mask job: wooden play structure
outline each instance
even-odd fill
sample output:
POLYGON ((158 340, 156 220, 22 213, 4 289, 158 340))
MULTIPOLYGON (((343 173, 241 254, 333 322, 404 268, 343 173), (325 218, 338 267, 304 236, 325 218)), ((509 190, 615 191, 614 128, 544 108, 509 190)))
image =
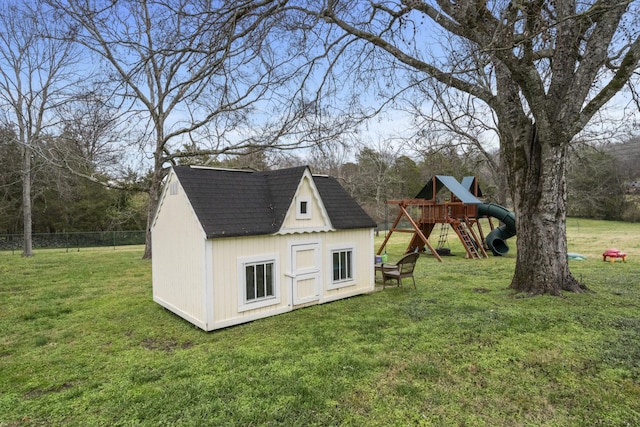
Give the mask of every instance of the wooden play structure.
POLYGON ((428 251, 435 257, 441 262, 440 248, 446 239, 450 227, 456 234, 466 251, 466 258, 480 259, 488 257, 486 249, 491 249, 495 255, 501 255, 509 251, 504 241, 515 234, 515 216, 502 206, 485 203, 481 200, 483 197, 476 178, 472 176, 464 177, 461 183, 451 176, 435 175, 414 199, 388 200, 386 204, 398 206, 399 212, 377 253, 378 255, 382 253, 391 235, 395 232, 403 232, 414 233, 405 253, 428 251), (440 237, 437 250, 430 244, 429 239, 437 224, 441 224, 440 229, 440 237), (479 219, 488 217, 491 232, 486 240, 479 219), (492 216, 500 219, 505 225, 495 229, 491 220, 492 216))

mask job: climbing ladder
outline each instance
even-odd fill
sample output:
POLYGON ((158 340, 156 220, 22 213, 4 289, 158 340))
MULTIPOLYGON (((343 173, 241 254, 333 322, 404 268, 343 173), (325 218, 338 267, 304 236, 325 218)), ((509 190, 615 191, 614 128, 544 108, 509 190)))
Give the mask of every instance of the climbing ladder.
POLYGON ((444 223, 441 224, 439 239, 437 245, 437 249, 441 249, 445 247, 445 244, 448 248, 448 232, 449 228, 448 224, 444 223))
POLYGON ((478 238, 472 228, 467 221, 457 221, 451 224, 456 233, 459 237, 464 246, 467 253, 467 258, 487 258, 488 256, 483 246, 478 238))

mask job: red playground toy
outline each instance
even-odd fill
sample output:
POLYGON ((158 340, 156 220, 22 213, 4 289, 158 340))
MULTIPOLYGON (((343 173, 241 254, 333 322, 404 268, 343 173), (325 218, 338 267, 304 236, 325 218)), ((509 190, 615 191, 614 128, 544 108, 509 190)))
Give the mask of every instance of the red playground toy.
POLYGON ((609 258, 610 262, 614 262, 615 260, 619 258, 620 259, 624 262, 626 262, 626 256, 627 254, 617 249, 613 248, 608 248, 610 249, 605 250, 602 255, 603 257, 603 261, 607 261, 607 258, 609 258))

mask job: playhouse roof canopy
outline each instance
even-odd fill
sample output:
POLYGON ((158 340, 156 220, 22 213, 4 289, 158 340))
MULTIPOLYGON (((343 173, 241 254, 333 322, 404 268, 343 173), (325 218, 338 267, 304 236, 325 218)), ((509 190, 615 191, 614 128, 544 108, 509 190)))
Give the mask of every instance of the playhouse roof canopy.
POLYGON ((348 194, 333 177, 311 175, 308 166, 303 166, 272 171, 258 172, 185 166, 174 166, 174 170, 208 238, 213 238, 272 234, 279 231, 292 204, 299 185, 305 174, 311 176, 325 210, 334 229, 371 228, 377 226, 369 215, 348 194))
POLYGON ((476 177, 465 177, 462 184, 452 176, 435 175, 414 198, 419 199, 433 200, 438 192, 444 187, 462 202, 466 204, 478 204, 483 203, 469 191, 472 187, 476 177), (434 190, 434 180, 435 182, 435 193, 434 190))

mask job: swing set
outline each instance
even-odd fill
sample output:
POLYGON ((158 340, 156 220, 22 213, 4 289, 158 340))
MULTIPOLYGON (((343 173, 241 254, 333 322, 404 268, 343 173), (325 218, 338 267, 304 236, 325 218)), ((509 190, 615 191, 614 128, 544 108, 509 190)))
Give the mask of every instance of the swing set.
POLYGON ((463 245, 466 252, 465 258, 479 259, 488 257, 484 241, 485 237, 479 219, 488 217, 490 228, 494 229, 490 216, 484 214, 485 210, 480 208, 487 205, 479 199, 483 197, 476 178, 472 176, 464 177, 461 183, 451 176, 435 175, 425 186, 414 199, 388 200, 386 204, 398 206, 399 212, 377 253, 378 255, 382 253, 393 232, 404 232, 413 234, 405 253, 430 251, 435 258, 442 262, 441 254, 449 252, 444 246, 448 244, 448 229, 452 228, 463 245), (437 224, 441 224, 439 240, 436 249, 430 244, 429 237, 437 224), (400 224, 404 218, 404 227, 400 224))

